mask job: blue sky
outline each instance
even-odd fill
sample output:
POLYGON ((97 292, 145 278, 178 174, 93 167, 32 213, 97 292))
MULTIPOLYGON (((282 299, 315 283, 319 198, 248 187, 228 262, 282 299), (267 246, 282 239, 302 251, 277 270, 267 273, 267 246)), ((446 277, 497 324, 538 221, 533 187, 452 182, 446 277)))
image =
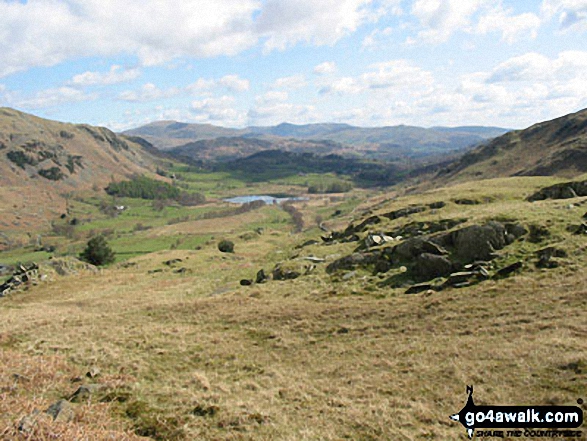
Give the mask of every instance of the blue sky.
POLYGON ((163 119, 237 127, 290 123, 341 122, 363 126, 378 126, 403 124, 425 126, 488 125, 517 128, 587 108, 587 0, 177 0, 173 2, 162 0, 0 0, 0 104, 52 119, 95 124, 121 130, 163 119))

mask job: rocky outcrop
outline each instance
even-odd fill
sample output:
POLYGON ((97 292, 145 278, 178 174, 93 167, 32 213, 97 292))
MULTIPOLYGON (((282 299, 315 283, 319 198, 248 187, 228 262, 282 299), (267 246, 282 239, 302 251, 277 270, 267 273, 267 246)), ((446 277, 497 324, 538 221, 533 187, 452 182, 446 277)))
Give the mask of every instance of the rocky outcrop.
POLYGON ((578 181, 562 183, 543 188, 537 192, 528 197, 527 200, 531 202, 536 201, 550 199, 567 199, 582 196, 587 196, 587 180, 583 181, 578 181))

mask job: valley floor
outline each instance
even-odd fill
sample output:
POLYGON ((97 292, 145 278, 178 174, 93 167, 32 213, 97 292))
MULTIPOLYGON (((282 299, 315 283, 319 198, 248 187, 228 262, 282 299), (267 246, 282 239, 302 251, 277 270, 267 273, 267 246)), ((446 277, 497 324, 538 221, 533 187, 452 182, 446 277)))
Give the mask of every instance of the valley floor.
MULTIPOLYGON (((585 238, 566 236, 555 228, 554 239, 569 246, 569 258, 559 268, 544 270, 533 268, 505 280, 489 281, 469 287, 406 296, 403 289, 376 287, 373 276, 360 272, 349 280, 326 275, 323 270, 294 280, 239 286, 239 279, 253 277, 260 267, 269 272, 276 261, 297 256, 298 237, 270 228, 254 240, 238 243, 234 254, 220 254, 213 243, 198 249, 154 252, 104 270, 57 277, 0 301, 0 435, 7 439, 93 439, 137 439, 141 436, 163 440, 430 440, 466 439, 463 427, 448 418, 466 404, 466 385, 474 384, 476 404, 517 405, 576 405, 578 399, 587 399, 587 290, 584 276, 587 265, 585 238), (81 384, 102 384, 78 405, 74 421, 58 423, 39 417, 28 433, 17 430, 22 418, 72 395, 81 384), (91 379, 84 374, 96 366, 101 374, 91 379), (171 258, 182 261, 165 265, 171 258)), ((509 181, 482 191, 496 199, 492 203, 471 208, 471 217, 503 213, 526 220, 538 216, 569 218, 577 213, 563 210, 561 202, 538 203, 538 210, 512 212, 511 192, 520 191, 509 181)), ((351 251, 354 244, 320 248, 312 251, 327 256, 351 251)), ((431 200, 464 192, 463 187, 424 196, 431 200)), ((417 195, 387 203, 399 207, 423 199, 417 195)), ((463 214, 464 207, 453 206, 454 215, 463 214)))

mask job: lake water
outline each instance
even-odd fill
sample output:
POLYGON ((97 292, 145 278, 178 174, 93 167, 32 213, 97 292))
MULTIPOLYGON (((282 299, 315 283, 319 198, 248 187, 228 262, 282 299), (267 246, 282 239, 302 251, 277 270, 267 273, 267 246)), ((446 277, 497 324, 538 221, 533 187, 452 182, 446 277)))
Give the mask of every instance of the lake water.
POLYGON ((286 201, 294 201, 307 200, 307 198, 296 197, 292 196, 282 197, 278 197, 267 195, 249 195, 245 196, 241 196, 225 199, 226 202, 242 204, 260 200, 270 205, 273 204, 278 204, 282 203, 286 201))

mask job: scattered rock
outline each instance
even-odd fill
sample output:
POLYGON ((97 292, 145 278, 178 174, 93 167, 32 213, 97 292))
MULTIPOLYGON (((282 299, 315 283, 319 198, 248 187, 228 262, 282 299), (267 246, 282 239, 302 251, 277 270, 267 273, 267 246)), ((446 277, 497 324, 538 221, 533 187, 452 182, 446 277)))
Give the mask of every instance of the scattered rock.
POLYGON ((273 279, 276 280, 292 280, 298 278, 301 274, 301 273, 293 270, 281 268, 280 264, 276 265, 272 272, 273 279))
POLYGON ((506 245, 505 228, 503 224, 491 221, 484 226, 478 225, 469 226, 452 233, 451 237, 457 257, 467 262, 471 262, 477 260, 490 260, 495 257, 494 252, 502 248, 506 245))
POLYGON ((265 283, 268 279, 268 278, 263 269, 261 269, 257 272, 255 282, 258 283, 265 283))
POLYGON ((101 373, 99 368, 95 366, 92 366, 85 375, 87 377, 92 379, 98 377, 101 373))
POLYGON ((379 257, 373 253, 359 253, 357 252, 334 261, 327 266, 326 271, 329 274, 339 270, 353 270, 360 266, 365 266, 375 264, 379 259, 379 257))
POLYGON ((419 283, 421 284, 416 284, 409 287, 405 292, 405 294, 415 294, 433 289, 433 285, 429 283, 419 283))
POLYGON ((217 406, 213 405, 209 406, 205 405, 198 405, 190 412, 194 415, 202 417, 211 417, 215 416, 219 411, 221 409, 217 406))
POLYGON ((567 231, 568 231, 575 235, 582 235, 587 234, 587 224, 583 223, 582 223, 578 225, 571 225, 567 227, 567 231))
POLYGON ((418 256, 413 270, 416 275, 422 279, 428 280, 449 275, 453 270, 453 263, 445 256, 427 253, 423 253, 418 256))
POLYGON ((522 261, 518 261, 516 262, 498 270, 494 276, 495 279, 506 277, 519 270, 523 267, 523 263, 522 261))
POLYGON ((45 412, 52 417, 54 421, 59 422, 69 422, 73 420, 75 416, 75 412, 74 407, 69 401, 65 400, 60 400, 50 406, 45 412))
POLYGON ((178 258, 174 259, 168 260, 164 262, 165 265, 170 266, 174 265, 174 264, 183 262, 183 260, 178 258))
POLYGON ((401 261, 410 261, 424 253, 439 255, 445 255, 449 253, 445 249, 433 242, 417 237, 415 238, 411 238, 394 247, 391 252, 394 259, 398 259, 401 261))
POLYGON ((412 206, 414 207, 409 207, 393 211, 383 215, 385 217, 391 220, 397 219, 425 211, 428 208, 424 206, 412 206))
POLYGON ((88 384, 81 386, 73 393, 69 399, 70 402, 77 403, 90 400, 95 393, 99 391, 104 389, 104 386, 97 384, 88 384))
POLYGON ((253 284, 253 281, 249 279, 244 279, 240 280, 240 285, 243 286, 249 286, 253 284))
POLYGON ((390 242, 394 242, 394 238, 390 236, 384 235, 386 234, 369 234, 365 239, 364 243, 367 248, 370 248, 380 246, 390 242))
POLYGON ((357 273, 355 272, 357 271, 352 271, 347 273, 342 276, 342 280, 344 280, 346 281, 351 279, 355 277, 357 273))
POLYGON ((568 256, 565 250, 553 247, 548 247, 540 250, 535 253, 538 259, 536 263, 536 267, 541 268, 546 268, 550 269, 555 268, 559 266, 559 262, 551 259, 556 258, 564 258, 568 256))
POLYGON ((313 240, 309 240, 300 245, 299 245, 295 248, 300 249, 309 246, 318 244, 319 242, 315 240, 311 239, 313 240))
POLYGON ((579 181, 562 183, 543 188, 526 199, 530 202, 549 199, 563 199, 574 198, 580 196, 587 196, 587 180, 585 181, 579 181))
POLYGON ((428 204, 428 207, 432 209, 438 209, 442 208, 446 206, 446 203, 442 201, 437 201, 439 202, 436 202, 428 204))
POLYGON ((516 240, 528 234, 528 230, 522 225, 517 223, 505 223, 506 237, 506 242, 509 244, 513 243, 516 240))
POLYGON ((461 287, 468 286, 474 282, 477 278, 478 273, 474 271, 461 271, 463 272, 458 272, 450 274, 447 280, 444 282, 443 287, 449 287, 447 286, 457 287, 461 287))
POLYGON ((33 429, 35 425, 40 414, 39 410, 35 409, 32 413, 23 417, 19 422, 17 427, 18 431, 24 434, 29 434, 33 429))
POLYGON ((179 274, 184 274, 188 272, 187 268, 183 267, 178 269, 177 269, 172 272, 179 274))
POLYGON ((313 263, 322 263, 326 261, 326 259, 312 256, 304 256, 306 257, 302 257, 301 259, 309 261, 313 263))
POLYGON ((550 236, 550 232, 545 226, 534 224, 529 225, 529 235, 528 240, 533 243, 539 243, 544 239, 550 236))
POLYGON ((477 200, 464 198, 462 199, 455 199, 454 202, 459 205, 477 205, 481 203, 477 200))

